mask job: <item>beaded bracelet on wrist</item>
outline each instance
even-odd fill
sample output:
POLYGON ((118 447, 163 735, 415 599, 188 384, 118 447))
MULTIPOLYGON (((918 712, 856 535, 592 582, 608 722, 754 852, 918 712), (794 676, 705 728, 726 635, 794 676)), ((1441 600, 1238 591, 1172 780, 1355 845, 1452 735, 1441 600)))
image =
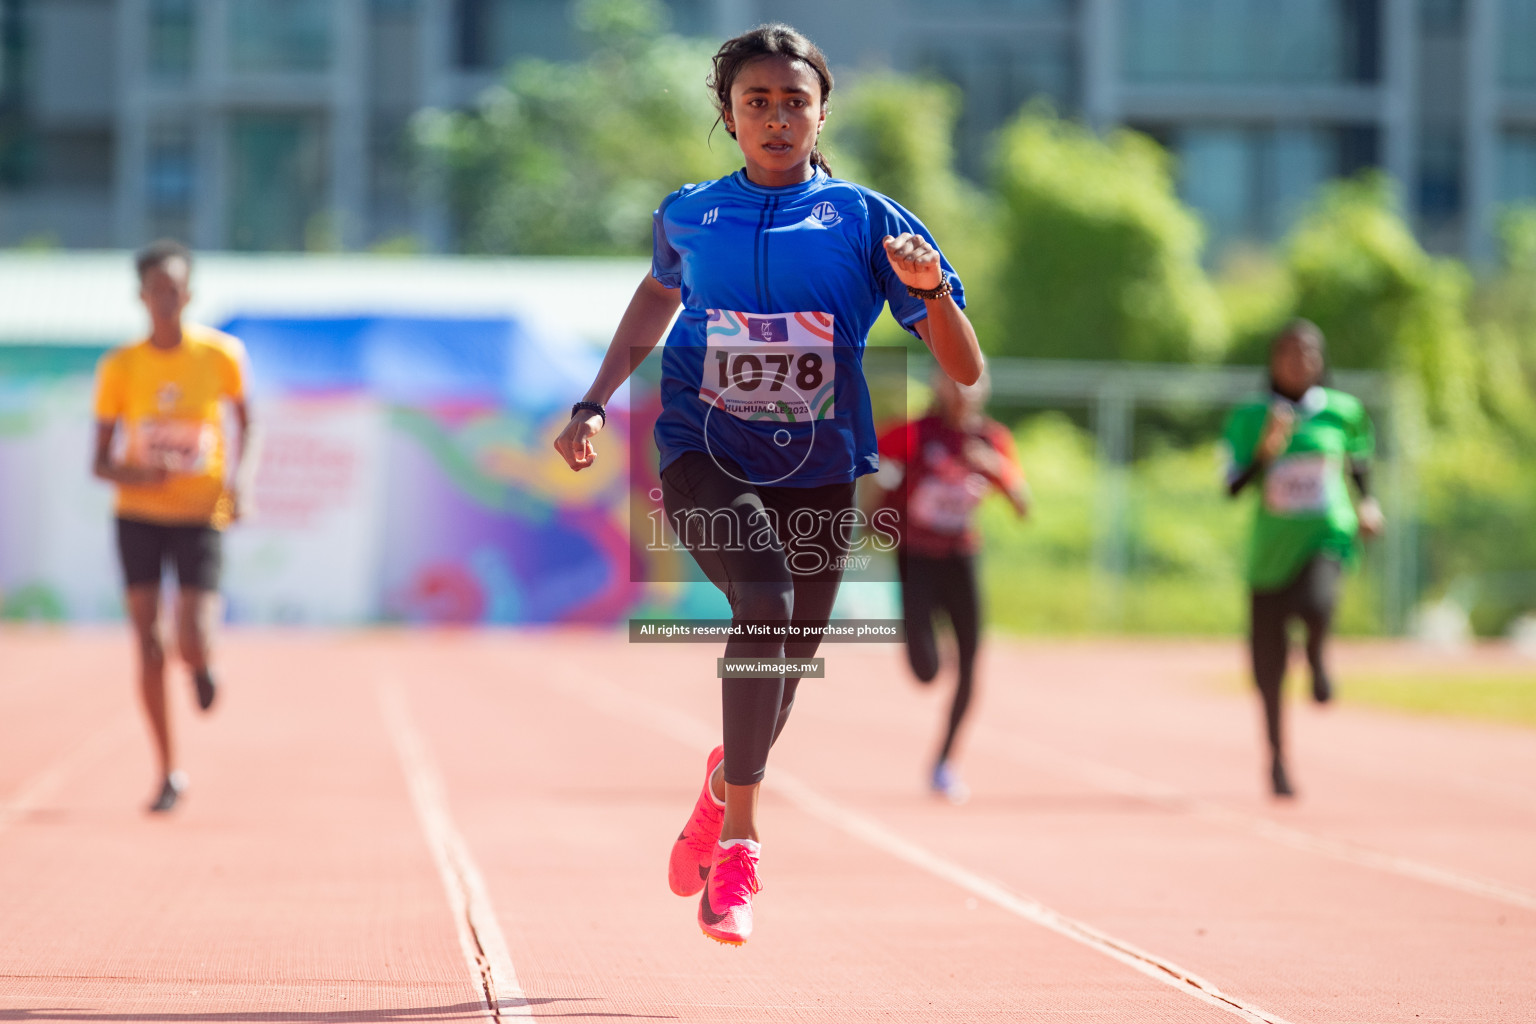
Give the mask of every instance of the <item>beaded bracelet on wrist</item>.
POLYGON ((947 273, 943 278, 940 285, 933 289, 921 289, 908 284, 907 289, 909 296, 921 299, 925 301, 932 301, 944 298, 952 294, 952 283, 947 273))
POLYGON ((585 410, 595 413, 601 417, 606 426, 606 414, 604 406, 599 403, 587 401, 579 401, 574 403, 571 409, 571 417, 574 418, 580 411, 585 410))

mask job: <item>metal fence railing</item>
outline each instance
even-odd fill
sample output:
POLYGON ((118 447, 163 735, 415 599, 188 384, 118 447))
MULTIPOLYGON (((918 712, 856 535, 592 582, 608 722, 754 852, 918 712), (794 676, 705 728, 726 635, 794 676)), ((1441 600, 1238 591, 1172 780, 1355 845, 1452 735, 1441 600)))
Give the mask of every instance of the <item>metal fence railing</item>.
MULTIPOLYGON (((1262 367, 1040 360, 999 358, 989 363, 994 397, 1009 404, 1086 409, 1096 441, 1099 468, 1093 550, 1096 590, 1113 620, 1129 566, 1130 532, 1126 513, 1137 409, 1188 406, 1228 407, 1252 395, 1261 387, 1266 374, 1262 367)), ((1333 371, 1329 384, 1356 396, 1369 407, 1376 423, 1380 453, 1379 491, 1390 526, 1380 546, 1379 577, 1382 622, 1389 633, 1404 633, 1417 593, 1415 518, 1417 485, 1405 442, 1401 403, 1387 375, 1378 371, 1333 371)))

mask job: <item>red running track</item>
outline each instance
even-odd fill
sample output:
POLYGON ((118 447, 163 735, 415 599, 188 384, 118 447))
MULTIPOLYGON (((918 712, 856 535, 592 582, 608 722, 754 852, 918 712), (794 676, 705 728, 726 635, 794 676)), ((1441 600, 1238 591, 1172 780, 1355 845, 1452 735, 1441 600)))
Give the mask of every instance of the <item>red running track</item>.
MULTIPOLYGON (((1347 705, 1349 672, 1423 663, 1419 652, 1376 644, 1339 650, 1342 707, 1291 709, 1296 803, 1277 806, 1263 796, 1256 702, 1229 684, 1242 670, 1235 644, 991 644, 964 763, 976 796, 962 809, 932 800, 921 787, 948 689, 914 684, 894 647, 831 647, 826 681, 808 681, 771 766, 763 800, 764 863, 756 937, 741 951, 715 945, 697 933, 693 901, 672 897, 664 883, 666 853, 694 798, 719 711, 713 646, 630 645, 610 633, 232 633, 223 639, 221 704, 206 719, 193 713, 190 685, 174 688, 189 794, 173 816, 143 813, 155 786, 122 631, 0 631, 0 1021, 392 1022, 543 1018, 579 1021, 1148 1021, 1391 1022, 1536 1020, 1536 731, 1367 711, 1347 705)), ((1522 670, 1483 653, 1483 671, 1522 670)))

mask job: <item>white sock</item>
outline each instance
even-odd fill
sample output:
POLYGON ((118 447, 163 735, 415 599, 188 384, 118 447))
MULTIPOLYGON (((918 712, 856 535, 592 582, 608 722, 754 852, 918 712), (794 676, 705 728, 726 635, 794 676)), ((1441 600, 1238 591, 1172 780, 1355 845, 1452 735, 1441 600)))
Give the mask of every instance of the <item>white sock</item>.
POLYGON ((724 800, 715 796, 713 784, 714 773, 711 772, 706 784, 706 789, 709 794, 711 799, 716 806, 723 809, 725 805, 724 800))
POLYGON ((749 851, 755 855, 760 855, 761 845, 759 841, 752 840, 744 838, 733 838, 735 839, 720 840, 718 845, 723 849, 728 849, 737 845, 743 845, 747 847, 749 851))

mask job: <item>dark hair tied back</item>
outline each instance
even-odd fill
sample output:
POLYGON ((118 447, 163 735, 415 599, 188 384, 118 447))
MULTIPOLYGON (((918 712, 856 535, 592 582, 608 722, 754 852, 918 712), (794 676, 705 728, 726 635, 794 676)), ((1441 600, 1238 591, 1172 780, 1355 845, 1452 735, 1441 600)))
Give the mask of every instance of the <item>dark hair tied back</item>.
MULTIPOLYGON (((731 88, 741 69, 756 59, 768 56, 782 56, 805 64, 816 74, 821 87, 821 104, 826 105, 833 87, 833 77, 823 52, 805 36, 786 24, 774 23, 760 26, 726 41, 712 58, 712 71, 706 82, 713 93, 719 116, 716 123, 723 123, 724 116, 730 109, 731 88)), ((830 164, 818 148, 812 148, 811 161, 830 176, 830 164)), ((735 139, 735 133, 727 126, 728 133, 735 139)))

